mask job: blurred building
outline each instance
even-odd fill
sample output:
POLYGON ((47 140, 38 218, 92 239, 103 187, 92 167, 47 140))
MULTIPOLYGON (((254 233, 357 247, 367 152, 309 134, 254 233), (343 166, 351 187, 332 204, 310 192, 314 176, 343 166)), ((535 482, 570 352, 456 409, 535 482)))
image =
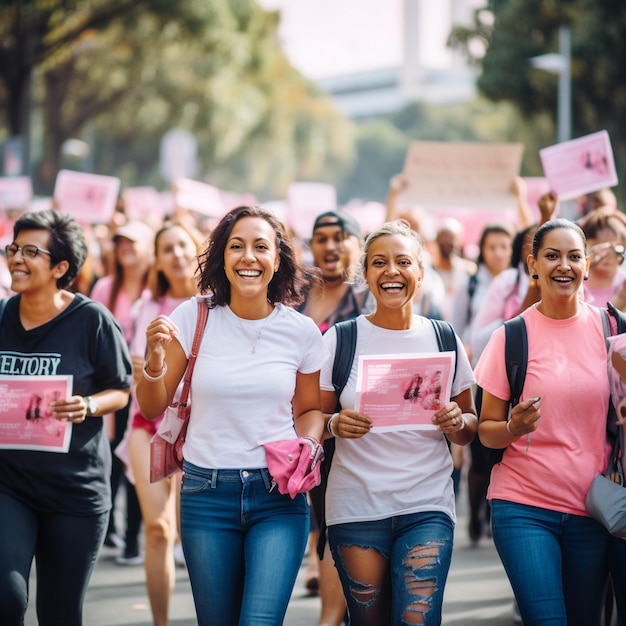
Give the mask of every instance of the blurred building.
POLYGON ((331 4, 318 0, 260 0, 265 7, 280 8, 284 25, 281 34, 286 51, 295 66, 315 81, 323 91, 331 95, 341 110, 353 119, 365 119, 392 112, 417 99, 440 104, 467 101, 475 95, 476 69, 468 66, 463 56, 447 47, 447 40, 454 25, 470 25, 474 11, 485 6, 486 0, 336 0, 331 4), (317 20, 321 15, 324 19, 317 28, 317 20))

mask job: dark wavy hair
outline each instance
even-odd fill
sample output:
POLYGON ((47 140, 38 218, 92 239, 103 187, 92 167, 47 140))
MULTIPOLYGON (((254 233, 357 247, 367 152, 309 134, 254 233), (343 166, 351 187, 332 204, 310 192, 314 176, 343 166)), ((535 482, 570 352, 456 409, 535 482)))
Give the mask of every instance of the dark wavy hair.
POLYGON ((46 247, 50 253, 50 268, 63 261, 68 262, 69 266, 64 275, 57 280, 56 284, 58 289, 63 289, 72 283, 81 270, 87 257, 88 250, 82 228, 70 215, 63 214, 54 209, 25 213, 18 218, 14 225, 13 236, 15 241, 21 231, 32 230, 45 230, 49 232, 49 241, 46 247))
POLYGON ((224 269, 224 254, 228 240, 237 221, 245 217, 254 217, 263 219, 271 226, 275 233, 275 242, 280 261, 279 266, 268 286, 268 300, 273 303, 278 302, 291 306, 301 303, 304 297, 304 289, 307 283, 303 269, 297 261, 294 244, 287 235, 283 226, 273 213, 263 207, 245 205, 234 208, 223 217, 211 233, 206 250, 199 255, 198 286, 201 293, 211 293, 213 307, 230 303, 230 285, 224 269))

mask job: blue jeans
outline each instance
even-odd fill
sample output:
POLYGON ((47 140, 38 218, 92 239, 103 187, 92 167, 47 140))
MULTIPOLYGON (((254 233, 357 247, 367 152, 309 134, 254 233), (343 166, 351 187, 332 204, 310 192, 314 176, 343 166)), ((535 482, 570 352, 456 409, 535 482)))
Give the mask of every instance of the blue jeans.
POLYGON ((375 521, 338 524, 328 528, 329 543, 347 603, 351 626, 398 626, 404 624, 422 624, 430 626, 440 625, 444 589, 452 557, 454 525, 449 516, 441 512, 424 512, 399 516, 375 521))
POLYGON ((29 599, 29 575, 34 557, 36 564, 37 594, 36 607, 39 626, 81 626, 83 603, 89 581, 96 564, 98 554, 105 534, 109 516, 108 512, 97 515, 82 517, 52 512, 40 512, 8 494, 0 492, 0 625, 5 626, 22 626, 29 599))
POLYGON ((492 530, 494 542, 514 592, 520 611, 524 626, 599 626, 607 578, 608 565, 606 556, 608 536, 604 528, 590 517, 567 514, 536 507, 499 500, 492 500, 492 530))
POLYGON ((626 626, 626 541, 616 537, 610 537, 608 553, 610 573, 613 581, 614 591, 618 614, 618 622, 619 626, 626 626))
POLYGON ((199 626, 274 626, 282 624, 305 550, 309 528, 309 511, 305 494, 300 494, 293 500, 287 495, 281 495, 275 487, 271 492, 271 477, 266 469, 246 470, 222 470, 204 469, 184 461, 181 491, 181 535, 199 626))

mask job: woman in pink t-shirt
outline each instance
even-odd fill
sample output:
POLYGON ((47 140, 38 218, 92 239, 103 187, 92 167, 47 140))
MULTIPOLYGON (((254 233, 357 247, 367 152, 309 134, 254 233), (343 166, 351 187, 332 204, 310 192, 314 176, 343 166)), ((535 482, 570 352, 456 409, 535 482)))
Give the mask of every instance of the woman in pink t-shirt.
POLYGON ((544 624, 568 626, 599 625, 607 576, 606 550, 608 535, 604 528, 587 514, 584 502, 591 480, 605 468, 605 434, 609 395, 604 334, 600 310, 580 299, 579 291, 588 272, 590 263, 584 233, 570 220, 558 219, 546 223, 537 230, 528 260, 530 275, 541 286, 541 300, 522 313, 528 333, 527 371, 520 403, 509 411, 510 390, 504 362, 504 327, 495 331, 476 367, 477 382, 484 389, 479 431, 481 441, 489 448, 506 448, 502 461, 494 467, 488 495, 492 505, 492 529, 495 544, 512 586, 525 626, 544 624))

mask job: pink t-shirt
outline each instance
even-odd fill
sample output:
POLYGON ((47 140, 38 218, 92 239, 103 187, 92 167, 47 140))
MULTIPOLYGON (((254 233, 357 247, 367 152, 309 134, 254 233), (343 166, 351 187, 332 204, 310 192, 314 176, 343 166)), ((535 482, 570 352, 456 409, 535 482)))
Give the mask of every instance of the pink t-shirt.
MULTIPOLYGON (((122 288, 118 292, 114 307, 112 311, 114 317, 122 329, 127 343, 130 344, 134 333, 134 318, 132 312, 134 301, 130 300, 126 292, 122 288)), ((113 275, 106 275, 95 282, 90 294, 91 299, 99 302, 108 308, 110 296, 113 284, 113 275)))
MULTIPOLYGON (((543 315, 533 305, 523 313, 528 335, 528 365, 521 401, 538 396, 542 397, 541 416, 537 430, 531 434, 528 452, 526 436, 522 436, 508 446, 501 462, 493 468, 488 495, 489 499, 501 499, 566 513, 588 516, 583 502, 594 476, 604 470, 606 463, 606 424, 609 396, 609 385, 607 371, 607 353, 600 310, 582 302, 577 316, 562 320, 554 320, 543 315)), ((475 369, 477 383, 494 396, 507 401, 511 396, 504 365, 504 327, 494 332, 475 369)))

